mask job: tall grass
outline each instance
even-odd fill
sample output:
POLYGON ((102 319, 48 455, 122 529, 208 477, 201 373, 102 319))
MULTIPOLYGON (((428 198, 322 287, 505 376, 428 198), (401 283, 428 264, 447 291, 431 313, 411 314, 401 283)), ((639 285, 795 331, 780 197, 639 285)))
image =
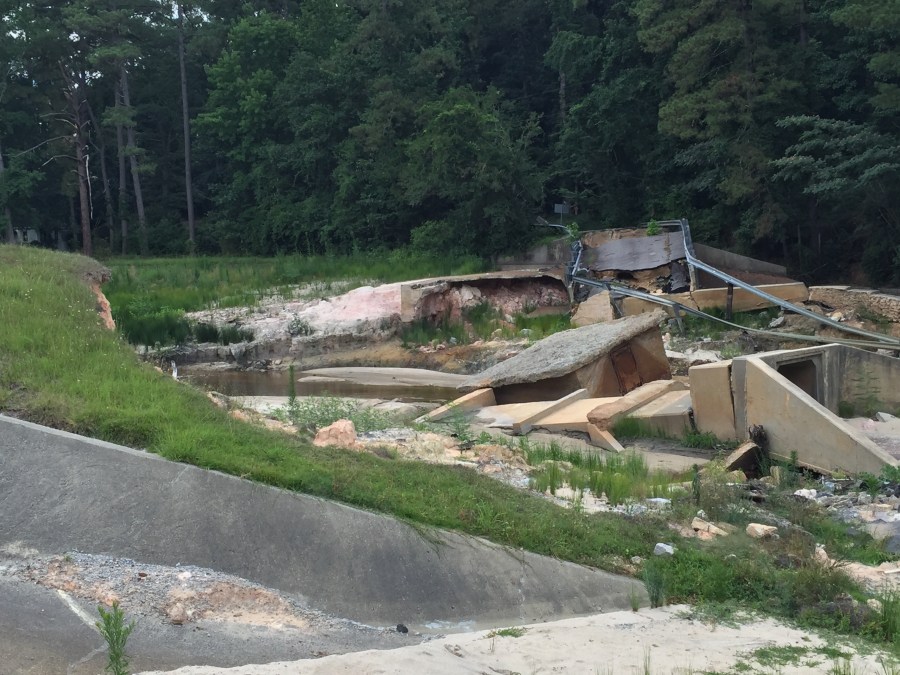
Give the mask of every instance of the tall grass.
POLYGON ((531 483, 533 488, 542 492, 549 490, 553 495, 560 486, 567 485, 575 491, 590 490, 592 494, 598 497, 605 494, 610 504, 617 505, 650 497, 668 497, 674 476, 663 470, 650 470, 643 456, 633 452, 622 455, 609 455, 605 458, 597 453, 582 453, 577 450, 565 450, 553 444, 549 446, 526 446, 525 454, 527 462, 539 468, 532 473, 531 483), (572 468, 563 468, 563 463, 570 463, 572 468))

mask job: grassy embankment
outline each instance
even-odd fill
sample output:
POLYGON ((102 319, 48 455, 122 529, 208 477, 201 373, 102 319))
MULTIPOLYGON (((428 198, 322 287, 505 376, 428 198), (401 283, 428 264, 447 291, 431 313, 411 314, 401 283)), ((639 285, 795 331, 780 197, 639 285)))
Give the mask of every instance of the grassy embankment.
MULTIPOLYGON (((739 533, 707 544, 678 538, 658 516, 630 517, 586 514, 561 508, 466 469, 404 461, 348 451, 313 448, 301 438, 272 432, 236 420, 210 403, 202 393, 162 375, 138 359, 123 338, 100 328, 91 291, 76 279, 96 265, 83 257, 0 245, 0 411, 48 425, 152 451, 168 458, 398 516, 418 524, 454 529, 575 562, 616 570, 632 555, 644 556, 643 577, 655 595, 668 600, 734 604, 866 636, 892 646, 900 630, 900 601, 886 602, 884 611, 859 619, 832 603, 844 591, 863 601, 866 595, 836 567, 824 567, 812 562, 810 544, 823 541, 834 555, 874 562, 885 557, 865 535, 847 533, 847 528, 788 498, 777 507, 800 522, 805 531, 789 531, 781 539, 760 543, 739 533), (674 557, 656 558, 649 555, 655 542, 675 540, 680 551, 674 557)), ((740 524, 755 516, 731 490, 712 483, 697 494, 674 499, 671 519, 688 520, 699 505, 713 518, 740 524)))

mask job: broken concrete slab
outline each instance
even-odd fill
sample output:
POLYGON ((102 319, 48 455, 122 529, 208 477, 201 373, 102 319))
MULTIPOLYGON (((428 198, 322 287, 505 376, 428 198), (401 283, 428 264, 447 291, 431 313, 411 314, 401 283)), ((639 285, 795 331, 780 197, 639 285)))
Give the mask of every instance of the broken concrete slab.
POLYGON ((759 471, 762 450, 752 441, 746 441, 732 451, 724 461, 724 469, 729 472, 738 470, 742 471, 747 475, 758 475, 759 471))
POLYGON ((692 404, 690 391, 681 390, 679 391, 669 391, 631 412, 630 416, 640 422, 642 427, 652 432, 670 437, 682 437, 688 431, 692 430, 690 414, 692 404))
POLYGON ((549 336, 517 355, 469 378, 459 389, 466 391, 482 388, 493 388, 499 403, 557 399, 584 387, 591 397, 611 396, 624 394, 646 382, 671 378, 658 323, 665 317, 661 311, 650 314, 572 329, 549 336))
POLYGON ((587 389, 580 389, 551 403, 545 408, 539 412, 513 423, 513 433, 519 435, 528 433, 533 425, 537 424, 539 420, 565 408, 574 402, 588 398, 587 389))
POLYGON ((477 389, 457 398, 451 402, 436 409, 421 417, 416 421, 425 422, 435 422, 445 418, 456 412, 467 412, 490 406, 496 405, 496 400, 492 389, 486 388, 481 389, 477 389))
POLYGON ((656 399, 669 392, 685 391, 687 387, 681 382, 677 380, 660 380, 648 383, 609 403, 602 404, 590 412, 587 417, 589 422, 601 430, 608 430, 619 420, 656 399))

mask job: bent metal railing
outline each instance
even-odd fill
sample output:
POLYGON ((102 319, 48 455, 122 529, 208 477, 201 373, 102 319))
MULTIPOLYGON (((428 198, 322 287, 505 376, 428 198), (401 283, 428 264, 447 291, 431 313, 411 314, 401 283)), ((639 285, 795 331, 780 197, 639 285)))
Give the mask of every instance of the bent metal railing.
POLYGON ((577 285, 606 289, 613 297, 620 296, 634 297, 671 309, 680 327, 682 314, 691 315, 720 323, 745 332, 770 337, 818 343, 835 343, 866 348, 880 348, 900 350, 900 339, 875 332, 849 326, 789 302, 742 281, 698 259, 694 253, 688 220, 660 221, 660 227, 672 228, 677 227, 682 233, 687 263, 691 274, 692 287, 696 287, 696 269, 701 270, 721 280, 731 287, 742 289, 788 311, 810 318, 820 323, 844 332, 861 336, 869 339, 864 340, 778 332, 746 327, 683 304, 670 298, 643 292, 614 281, 592 279, 585 276, 589 271, 581 266, 584 247, 580 239, 575 239, 571 246, 571 259, 566 267, 565 282, 573 294, 577 285))

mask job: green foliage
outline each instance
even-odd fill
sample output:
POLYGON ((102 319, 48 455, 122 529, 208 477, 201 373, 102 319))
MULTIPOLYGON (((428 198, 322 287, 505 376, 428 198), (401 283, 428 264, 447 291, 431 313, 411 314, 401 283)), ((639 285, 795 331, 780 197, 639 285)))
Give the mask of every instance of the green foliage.
POLYGON ((366 432, 386 429, 398 425, 399 421, 395 416, 364 406, 355 400, 332 397, 308 397, 298 398, 294 396, 293 402, 289 402, 282 414, 295 426, 313 431, 326 427, 341 419, 347 419, 353 422, 357 432, 366 432))
POLYGON ((105 671, 114 675, 128 675, 128 668, 129 662, 125 651, 127 640, 134 629, 135 625, 133 621, 126 625, 124 614, 116 600, 112 605, 111 609, 107 610, 100 606, 96 607, 102 620, 96 622, 96 625, 107 645, 108 656, 105 671))

